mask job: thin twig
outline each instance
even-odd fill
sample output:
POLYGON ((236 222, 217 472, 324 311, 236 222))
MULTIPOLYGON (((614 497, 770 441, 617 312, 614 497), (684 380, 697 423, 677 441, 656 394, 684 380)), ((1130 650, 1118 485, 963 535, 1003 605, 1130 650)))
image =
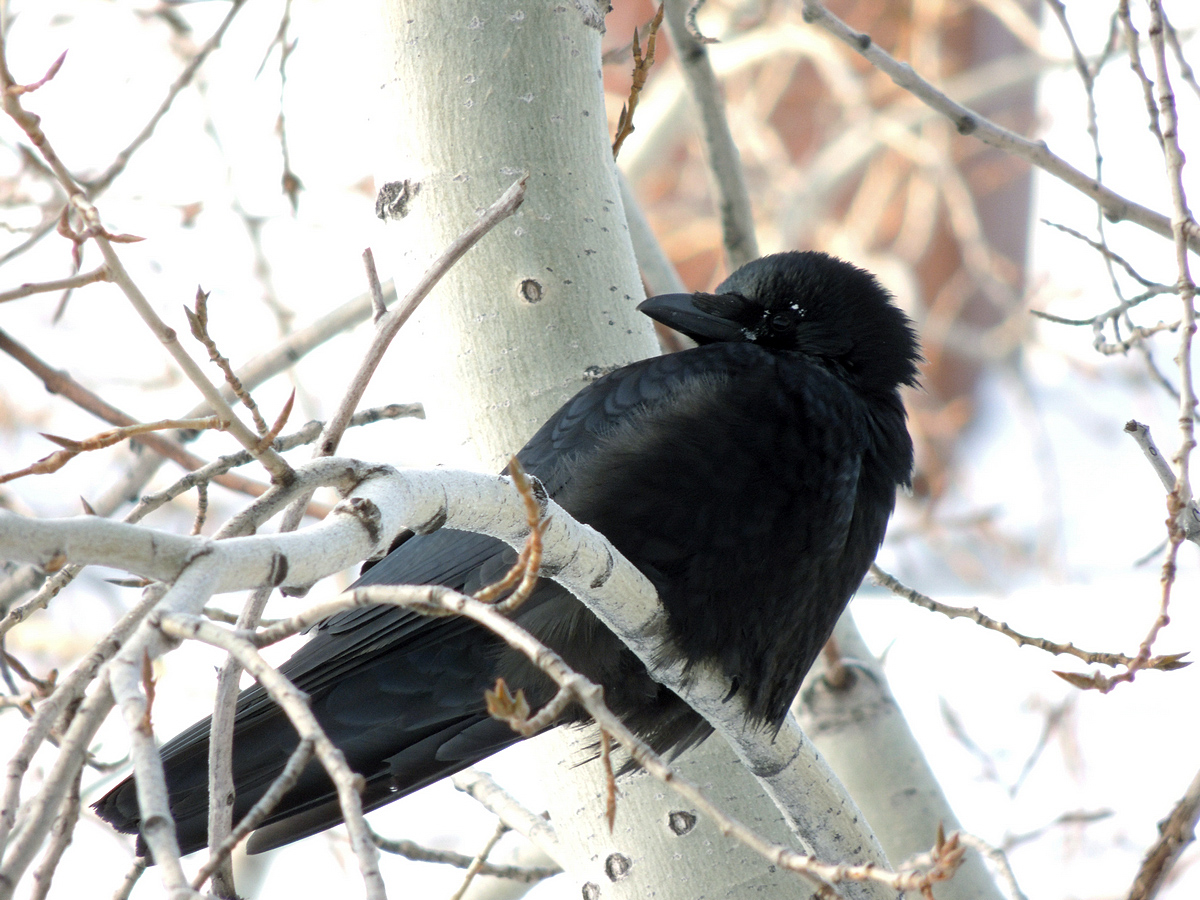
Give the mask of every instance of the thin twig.
POLYGON ((1024 844, 1037 840, 1052 829, 1089 824, 1111 819, 1115 813, 1110 809, 1099 809, 1097 810, 1077 810, 1064 812, 1048 822, 1030 830, 1014 834, 1006 833, 998 850, 1009 851, 1024 844))
MULTIPOLYGON (((1007 624, 985 615, 977 608, 956 607, 943 604, 903 584, 876 564, 872 564, 870 571, 876 583, 918 606, 951 618, 968 618, 982 627, 999 632, 1012 639, 1020 646, 1032 646, 1054 655, 1070 655, 1089 663, 1115 667, 1132 665, 1136 658, 1124 654, 1083 650, 1072 643, 1060 643, 1026 635, 1016 631, 1007 624)), ((1188 666, 1191 662, 1183 661, 1184 653, 1155 656, 1147 662, 1147 667, 1165 671, 1170 671, 1188 666)))
MULTIPOLYGON (((376 845, 381 851, 402 857, 411 861, 445 864, 458 868, 465 869, 472 865, 476 858, 447 850, 437 850, 424 847, 409 840, 397 840, 386 838, 372 830, 371 836, 376 845)), ((521 883, 532 884, 561 873, 561 867, 525 867, 484 862, 479 869, 478 874, 511 880, 521 883)))
MULTIPOLYGON (((1061 0, 1047 0, 1069 42, 1076 70, 1083 85, 1086 100, 1087 132, 1092 142, 1094 163, 1094 176, 1097 183, 1103 183, 1103 158, 1100 141, 1097 108, 1095 97, 1095 83, 1100 63, 1094 68, 1089 64, 1077 42, 1074 32, 1069 22, 1065 5, 1061 0)), ((1123 298, 1112 265, 1115 260, 1108 248, 1105 231, 1105 216, 1102 208, 1097 205, 1096 227, 1105 264, 1113 289, 1119 300, 1123 298)))
POLYGON ((123 171, 134 154, 152 135, 161 119, 167 114, 180 92, 190 84, 196 73, 211 53, 216 50, 233 20, 244 4, 246 0, 233 0, 225 17, 211 36, 192 58, 169 88, 160 106, 132 142, 124 148, 102 174, 83 183, 88 192, 89 197, 94 198, 106 189, 123 171))
MULTIPOLYGON (((287 86, 287 63, 297 44, 297 40, 288 41, 288 30, 291 22, 290 18, 292 1, 286 0, 278 29, 271 46, 278 44, 280 48, 280 57, 278 69, 280 81, 279 111, 276 124, 276 130, 279 136, 282 164, 281 186, 291 205, 294 214, 298 211, 299 194, 303 189, 303 182, 292 170, 286 122, 284 96, 287 86)), ((264 66, 267 57, 263 59, 264 66)))
POLYGON ((221 370, 227 384, 251 415, 259 436, 264 435, 267 431, 267 426, 253 398, 237 377, 227 357, 221 354, 208 330, 208 312, 207 303, 209 295, 198 287, 195 295, 194 310, 183 307, 193 337, 203 345, 209 354, 209 359, 221 370))
MULTIPOLYGON (((1136 420, 1129 420, 1124 427, 1124 431, 1134 439, 1159 478, 1165 490, 1169 493, 1174 492, 1177 481, 1175 473, 1162 455, 1153 439, 1148 426, 1136 420)), ((1186 510, 1182 512, 1179 518, 1179 525, 1183 529, 1185 538, 1200 544, 1200 506, 1195 501, 1191 501, 1186 510)))
POLYGON ((63 448, 42 458, 23 469, 0 475, 0 484, 35 474, 52 474, 60 469, 79 454, 112 446, 127 439, 157 431, 185 429, 192 430, 223 429, 223 423, 214 416, 203 419, 189 419, 185 420, 171 419, 148 423, 133 424, 102 432, 80 441, 44 433, 42 436, 63 448))
MULTIPOLYGON (((219 476, 234 468, 252 463, 254 458, 250 451, 243 451, 220 457, 190 472, 162 491, 143 496, 125 521, 134 522, 199 485, 211 481, 220 481, 219 476)), ((360 411, 351 418, 350 427, 361 427, 380 421, 406 417, 424 418, 424 410, 421 404, 391 404, 360 411)), ((278 452, 285 452, 316 441, 325 423, 315 420, 309 422, 296 432, 276 439, 273 445, 278 452)), ((321 519, 328 510, 323 504, 310 504, 307 514, 321 519)))
POLYGON ((386 313, 387 309, 380 280, 371 248, 367 247, 363 252, 362 256, 367 276, 369 292, 373 311, 373 318, 376 322, 386 313))
POLYGON ((33 675, 23 663, 6 649, 0 645, 0 657, 6 670, 10 667, 21 679, 32 687, 34 698, 41 699, 49 696, 57 685, 57 669, 52 669, 46 679, 40 679, 33 675))
POLYGON ((1106 261, 1116 262, 1132 278, 1144 287, 1155 290, 1158 294, 1172 293, 1176 292, 1176 287, 1151 281, 1140 274, 1125 258, 1108 247, 1106 243, 1095 241, 1068 226, 1042 218, 1041 222, 1046 225, 1069 235, 1085 243, 1090 247, 1100 253, 1106 261))
POLYGON ((553 859, 557 850, 557 835, 552 824, 546 818, 533 813, 497 784, 489 774, 469 768, 450 777, 455 789, 465 793, 553 859))
POLYGON ((497 224, 514 213, 523 202, 527 177, 523 177, 511 185, 502 195, 453 241, 430 266, 397 307, 393 308, 378 322, 375 336, 337 409, 329 419, 316 449, 317 454, 328 456, 335 452, 342 434, 383 355, 395 335, 441 278, 460 258, 497 224))
POLYGON ((190 533, 194 535, 198 535, 202 533, 207 518, 208 508, 208 482, 204 481, 200 481, 195 484, 196 494, 196 511, 190 533))
POLYGON ((1176 804, 1169 815, 1158 826, 1159 836, 1153 845, 1147 849, 1126 900, 1152 900, 1166 881, 1183 850, 1195 840, 1195 829, 1200 817, 1200 771, 1193 778, 1184 795, 1176 804))
POLYGON ((1166 38, 1174 56, 1180 72, 1180 76, 1200 98, 1200 83, 1198 83, 1195 75, 1183 52, 1179 37, 1173 25, 1168 20, 1164 10, 1162 15, 1166 38))
MULTIPOLYGON (((897 84, 930 107, 950 119, 960 134, 972 135, 984 143, 1025 160, 1080 191, 1102 206, 1109 221, 1130 221, 1162 237, 1172 237, 1172 223, 1170 218, 1116 194, 1050 151, 1044 141, 1032 141, 1004 128, 953 100, 917 74, 911 66, 895 59, 867 35, 852 29, 816 0, 803 0, 803 14, 805 21, 822 28, 863 57, 897 84)), ((1200 252, 1200 229, 1187 228, 1188 247, 1194 252, 1200 252)))
POLYGON ((655 60, 655 51, 658 31, 663 19, 664 11, 664 3, 660 2, 659 8, 649 25, 646 40, 646 49, 644 57, 639 42, 638 33, 635 27, 632 41, 633 69, 631 85, 627 102, 622 106, 612 147, 613 158, 616 159, 625 140, 634 130, 633 120, 639 97, 655 60))
POLYGON ((0 293, 0 303, 26 297, 34 294, 73 289, 97 282, 112 280, 109 272, 106 266, 102 265, 92 271, 53 281, 23 284, 18 288, 0 293))
POLYGON ((1159 112, 1154 95, 1154 83, 1145 71, 1140 58, 1140 36, 1132 20, 1128 0, 1121 0, 1117 5, 1117 14, 1123 28, 1130 69, 1134 72, 1142 91, 1142 95, 1148 119, 1149 129, 1159 145, 1164 150, 1164 139, 1159 117, 1159 112))
POLYGON ((193 889, 200 890, 206 882, 228 858, 235 846, 267 818, 289 790, 295 785, 314 753, 314 742, 304 737, 290 756, 284 769, 267 790, 223 840, 197 873, 192 882, 193 889))
MULTIPOLYGON (((217 415, 228 422, 229 433, 244 447, 253 453, 260 438, 239 420, 218 389, 207 377, 199 366, 183 348, 174 331, 165 324, 129 275, 113 249, 111 240, 102 233, 94 233, 93 238, 113 273, 114 279, 134 308, 186 376, 201 393, 217 415)), ((285 482, 293 476, 290 465, 273 450, 268 449, 254 455, 271 474, 272 480, 285 482)), ((84 197, 76 195, 71 201, 93 228, 99 228, 99 214, 84 197)))
POLYGON ((309 709, 306 696, 276 670, 265 662, 251 643, 242 637, 200 617, 177 614, 155 614, 149 620, 171 637, 193 639, 212 644, 236 656, 240 665, 256 679, 283 710, 303 740, 312 741, 315 754, 325 768, 336 789, 353 849, 357 857, 369 900, 386 897, 386 891, 378 869, 378 852, 367 831, 363 816, 361 800, 362 778, 350 770, 342 753, 329 739, 309 709))
MULTIPOLYGON (((119 427, 139 424, 137 420, 102 399, 66 373, 48 364, 0 329, 0 350, 8 354, 41 380, 49 392, 67 399, 106 422, 119 427)), ((153 432, 137 436, 136 441, 154 452, 186 469, 195 470, 207 465, 206 461, 183 448, 178 442, 153 432)), ((223 486, 252 497, 261 496, 268 488, 262 483, 238 474, 221 473, 215 480, 223 486)), ((206 405, 192 411, 188 418, 195 418, 205 415, 206 405)))
POLYGON ((120 885, 114 894, 112 900, 128 900, 137 882, 149 866, 149 861, 139 857, 134 860, 120 885))
POLYGON ((1017 882, 1006 855, 1002 850, 989 844, 976 836, 965 832, 959 832, 959 839, 965 845, 974 849, 991 862, 1007 888, 1012 900, 1027 900, 1026 896, 1021 890, 1017 882))
POLYGON ((460 886, 451 897, 450 900, 461 900, 465 894, 474 878, 481 870, 495 846, 508 830, 508 826, 501 821, 497 826, 493 834, 472 860, 465 872, 460 886))
POLYGON ((296 391, 294 387, 272 425, 266 430, 254 452, 259 452, 268 447, 273 446, 274 442, 289 420, 296 397, 296 391))

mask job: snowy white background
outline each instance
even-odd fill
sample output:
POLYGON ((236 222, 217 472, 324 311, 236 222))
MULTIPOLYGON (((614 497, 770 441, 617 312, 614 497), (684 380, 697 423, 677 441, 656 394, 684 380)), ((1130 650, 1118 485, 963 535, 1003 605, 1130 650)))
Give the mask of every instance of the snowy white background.
MULTIPOLYGON (((372 212, 370 108, 374 75, 369 11, 299 0, 292 7, 291 34, 299 37, 283 98, 293 167, 305 184, 295 216, 280 191, 278 46, 257 72, 279 24, 280 2, 249 3, 201 73, 205 91, 185 90, 136 160, 97 204, 110 228, 149 238, 119 250, 138 283, 170 324, 186 333, 180 308, 201 284, 209 292, 212 327, 224 353, 237 363, 275 343, 280 325, 266 306, 244 220, 229 203, 262 220, 261 242, 276 295, 302 324, 365 289, 360 253, 383 228, 372 212), (203 209, 188 226, 181 207, 198 203, 203 209)), ((1199 667, 1168 674, 1149 672, 1107 696, 1074 691, 1052 669, 1084 670, 1074 659, 1056 659, 960 620, 951 622, 875 591, 863 591, 853 608, 965 826, 995 844, 1046 828, 1009 852, 1018 878, 1030 899, 1122 897, 1156 827, 1197 770, 1199 667), (1089 824, 1051 825, 1063 813, 1108 813, 1089 824), (1051 709, 1062 717, 1028 770, 1051 709), (977 748, 972 752, 947 726, 948 709, 977 748)), ((1164 538, 1164 491, 1121 426, 1131 417, 1146 422, 1169 457, 1177 445, 1176 406, 1135 359, 1102 358, 1091 350, 1089 329, 1042 324, 1015 363, 988 374, 981 388, 980 416, 962 440, 963 475, 942 515, 994 508, 996 533, 1045 559, 1040 567, 1016 564, 993 548, 968 592, 914 539, 886 547, 880 564, 942 602, 979 607, 1022 631, 1095 649, 1133 652, 1158 610, 1160 557, 1136 566, 1164 538)), ((27 100, 68 166, 81 173, 102 169, 144 124, 181 66, 167 27, 111 2, 10 2, 9 65, 18 81, 35 81, 64 48, 70 51, 58 78, 27 100)), ((139 420, 179 413, 195 400, 115 287, 97 284, 75 294, 62 321, 52 326, 54 294, 0 305, 0 326, 139 420)), ((1104 71, 1099 86, 1107 184, 1157 210, 1170 210, 1160 154, 1145 126, 1139 90, 1122 60, 1104 71)), ((36 430, 79 437, 101 430, 93 418, 54 398, 9 358, 0 356, 0 470, 18 468, 50 451, 36 430)), ((134 592, 107 585, 95 571, 11 637, 8 648, 28 662, 78 652, 108 625, 134 592)), ((1090 316, 1116 302, 1092 251, 1044 225, 1032 224, 1031 283, 1037 307, 1068 316, 1090 316)), ((472 802, 442 783, 371 816, 381 833, 472 854, 494 826, 472 802)), ((344 842, 334 832, 281 850, 262 897, 356 895, 360 884, 344 842)), ((108 897, 129 866, 131 845, 91 818, 83 822, 51 892, 54 897, 108 897)), ((216 654, 190 647, 167 660, 154 713, 160 734, 169 735, 198 717, 211 695, 216 654)), ((71 462, 63 480, 31 477, 6 489, 15 506, 45 516, 78 514, 76 494, 102 490, 120 466, 120 456, 95 454, 71 462)), ((1041 86, 1044 133, 1053 150, 1087 172, 1092 164, 1078 79, 1065 69, 1048 75, 1041 86)), ((312 396, 332 397, 367 339, 362 328, 302 360, 296 380, 304 386, 294 424, 328 411, 312 396)), ((1200 635, 1196 546, 1184 545, 1169 626, 1155 651, 1190 651, 1200 635)), ((344 452, 399 464, 421 459, 421 423, 399 421, 347 436, 344 452)), ((385 875, 395 896, 446 897, 459 883, 457 870, 385 858, 385 875)), ((1109 227, 1110 241, 1150 278, 1173 282, 1173 247, 1126 224, 1109 227)), ((70 274, 66 244, 53 237, 0 269, 0 288, 70 274)), ((1036 214, 1090 233, 1096 211, 1071 188, 1039 176, 1036 214)), ((486 764, 537 809, 537 773, 523 772, 519 747, 486 764)), ((1184 144, 1200 162, 1200 102, 1178 83, 1184 144)), ((363 404, 421 400, 421 384, 397 383, 383 371, 363 404)), ((180 9, 202 42, 226 13, 226 4, 199 3, 180 9)), ((1162 897, 1200 897, 1194 847, 1162 897)), ((278 378, 255 393, 270 418, 291 388, 278 378)), ((0 176, 16 173, 15 128, 4 120, 0 176)), ((0 750, 15 746, 24 722, 11 710, 0 716, 0 750)), ((1076 23, 1085 49, 1102 45, 1108 20, 1076 23)), ((1169 373, 1178 339, 1166 334, 1155 342, 1157 363, 1169 373)), ((1143 322, 1177 317, 1177 300, 1159 298, 1143 322)), ((150 521, 164 527, 185 527, 191 515, 183 505, 150 521)), ((1197 11, 1177 2, 1169 7, 1181 29, 1197 26, 1197 11)), ((563 880, 550 880, 530 897, 570 896, 563 880)), ((205 437, 195 450, 210 457, 228 449, 220 437, 205 437)), ((119 728, 101 733, 113 758, 122 754, 119 728)), ((214 491, 213 522, 233 508, 223 492, 214 491)), ((150 872, 134 896, 157 896, 158 882, 150 872)), ((1046 46, 1065 57, 1065 46, 1051 24, 1046 46)), ((915 510, 903 509, 896 528, 913 524, 915 510)), ((1200 199, 1193 163, 1188 182, 1200 199)), ((36 224, 13 214, 11 226, 36 224)), ((84 269, 99 262, 89 249, 84 269)))

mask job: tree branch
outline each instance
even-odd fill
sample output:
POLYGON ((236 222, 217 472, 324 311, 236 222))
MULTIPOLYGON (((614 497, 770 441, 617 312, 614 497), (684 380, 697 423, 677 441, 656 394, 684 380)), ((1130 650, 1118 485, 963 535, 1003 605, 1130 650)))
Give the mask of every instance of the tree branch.
MULTIPOLYGON (((1045 142, 1029 140, 1001 127, 972 110, 957 103, 917 74, 910 65, 898 61, 872 40, 869 35, 854 31, 816 0, 804 0, 803 14, 806 21, 821 28, 857 52, 901 87, 950 120, 961 134, 974 136, 984 143, 1025 160, 1085 194, 1100 205, 1109 221, 1130 221, 1162 237, 1170 238, 1173 232, 1171 219, 1119 195, 1073 167, 1050 151, 1045 142)), ((1192 252, 1200 253, 1200 235, 1195 228, 1187 228, 1187 244, 1192 252)))

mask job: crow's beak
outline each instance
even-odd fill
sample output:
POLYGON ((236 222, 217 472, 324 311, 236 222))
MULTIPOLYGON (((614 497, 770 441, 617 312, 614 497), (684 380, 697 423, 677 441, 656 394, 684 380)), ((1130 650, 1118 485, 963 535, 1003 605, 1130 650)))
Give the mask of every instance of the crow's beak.
POLYGON ((641 303, 637 308, 651 318, 693 339, 698 343, 742 341, 746 339, 745 327, 739 320, 749 312, 747 301, 738 295, 697 293, 666 294, 651 297, 641 303))

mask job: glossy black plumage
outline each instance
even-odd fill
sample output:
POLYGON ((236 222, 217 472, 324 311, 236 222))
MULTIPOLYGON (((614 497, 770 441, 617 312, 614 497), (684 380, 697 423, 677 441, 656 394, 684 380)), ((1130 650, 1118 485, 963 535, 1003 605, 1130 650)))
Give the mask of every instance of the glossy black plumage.
MULTIPOLYGON (((643 311, 698 340, 698 348, 625 366, 584 389, 553 415, 519 454, 522 463, 573 516, 599 530, 654 583, 666 608, 674 649, 689 661, 714 660, 744 695, 755 721, 776 726, 883 540, 898 485, 908 485, 913 457, 898 388, 914 384, 919 353, 910 324, 870 274, 820 253, 788 253, 763 258, 739 269, 712 294, 669 295, 645 301, 643 311)), ((389 607, 369 607, 331 618, 282 669, 311 698, 314 714, 367 783, 363 806, 372 809, 459 770, 520 739, 507 726, 487 716, 482 694, 500 676, 539 705, 550 696, 549 681, 515 653, 467 621, 425 618, 389 607)), ((671 692, 651 681, 641 663, 572 596, 545 578, 515 618, 604 688, 610 706, 659 751, 676 752, 707 736, 709 726, 671 692)), ((504 573, 515 554, 492 538, 444 529, 426 536, 410 536, 360 578, 360 584, 439 583, 470 592, 504 573)), ((256 686, 239 697, 235 741, 236 816, 241 816, 276 777, 297 741, 286 719, 256 686)), ((207 808, 207 719, 172 740, 164 749, 171 803, 184 853, 204 846, 207 808)), ((251 839, 250 850, 263 850, 330 827, 341 819, 330 783, 314 762, 271 819, 251 839)), ((96 803, 97 812, 121 831, 136 831, 139 813, 129 779, 96 803)))

